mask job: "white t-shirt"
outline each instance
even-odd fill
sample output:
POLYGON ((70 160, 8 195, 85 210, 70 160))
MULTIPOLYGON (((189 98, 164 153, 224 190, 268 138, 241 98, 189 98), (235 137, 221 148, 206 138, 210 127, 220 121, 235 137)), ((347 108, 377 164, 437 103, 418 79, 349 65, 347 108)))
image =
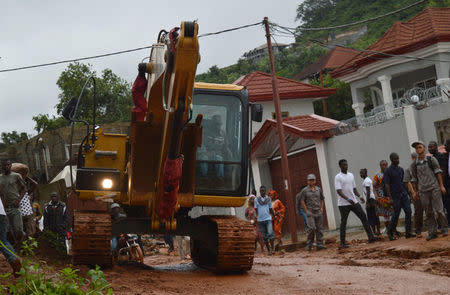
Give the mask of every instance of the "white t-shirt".
POLYGON ((4 206, 1 199, 0 200, 0 215, 5 215, 6 217, 6 213, 4 207, 4 206))
POLYGON ((367 201, 366 190, 367 187, 370 187, 370 197, 371 199, 375 199, 375 197, 373 189, 373 184, 372 180, 368 177, 367 177, 363 180, 362 184, 363 188, 363 194, 366 201, 367 201))
MULTIPOLYGON (((353 192, 353 189, 357 187, 356 186, 354 177, 352 173, 348 172, 345 174, 341 172, 335 176, 335 189, 338 190, 340 189, 346 197, 352 199, 355 204, 358 203, 358 199, 356 197, 353 192)), ((344 206, 351 205, 347 200, 338 195, 338 206, 344 206)))

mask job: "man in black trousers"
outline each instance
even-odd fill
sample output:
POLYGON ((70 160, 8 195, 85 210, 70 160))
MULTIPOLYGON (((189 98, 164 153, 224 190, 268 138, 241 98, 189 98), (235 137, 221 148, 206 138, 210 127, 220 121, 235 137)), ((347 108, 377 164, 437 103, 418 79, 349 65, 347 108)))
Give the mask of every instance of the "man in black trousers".
MULTIPOLYGON (((340 244, 341 248, 347 248, 350 246, 345 241, 347 220, 350 212, 354 212, 361 221, 368 237, 369 244, 380 239, 375 237, 370 227, 365 213, 357 198, 361 198, 360 194, 356 188, 355 179, 352 173, 348 172, 348 165, 347 160, 343 159, 339 161, 339 165, 341 172, 336 175, 335 180, 335 186, 338 196, 338 207, 341 215, 340 234, 340 244)), ((360 201, 364 203, 363 199, 360 201)))
POLYGON ((412 213, 411 206, 411 201, 407 192, 407 188, 403 182, 404 176, 404 172, 403 168, 399 166, 399 156, 395 153, 391 153, 390 156, 391 164, 385 171, 383 180, 385 184, 387 195, 391 196, 392 200, 394 203, 394 213, 391 218, 389 226, 387 232, 388 236, 391 241, 396 239, 393 234, 393 230, 396 228, 401 210, 403 209, 405 216, 405 237, 409 238, 417 236, 411 232, 411 217, 412 213))

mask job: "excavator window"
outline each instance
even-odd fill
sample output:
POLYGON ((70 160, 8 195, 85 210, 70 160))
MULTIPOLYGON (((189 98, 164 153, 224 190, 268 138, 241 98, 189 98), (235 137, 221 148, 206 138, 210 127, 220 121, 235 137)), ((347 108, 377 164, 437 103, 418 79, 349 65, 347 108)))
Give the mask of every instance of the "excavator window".
POLYGON ((242 167, 243 157, 242 148, 243 138, 242 134, 243 118, 243 106, 242 102, 238 97, 229 95, 196 94, 194 98, 193 115, 194 119, 198 114, 203 114, 202 127, 202 145, 197 151, 196 182, 196 193, 219 194, 225 194, 240 191, 245 181, 242 178, 242 167))

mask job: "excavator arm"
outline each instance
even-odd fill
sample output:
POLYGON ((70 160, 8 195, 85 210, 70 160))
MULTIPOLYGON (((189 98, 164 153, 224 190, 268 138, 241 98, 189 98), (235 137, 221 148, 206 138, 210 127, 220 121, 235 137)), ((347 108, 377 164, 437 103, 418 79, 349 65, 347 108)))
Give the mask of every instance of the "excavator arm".
MULTIPOLYGON (((183 22, 180 28, 174 28, 168 33, 160 37, 159 45, 152 50, 149 63, 143 66, 150 77, 147 88, 148 111, 144 121, 137 120, 137 116, 133 116, 130 141, 131 147, 130 163, 128 167, 129 179, 128 201, 130 205, 145 205, 148 213, 152 215, 152 228, 157 228, 161 226, 160 221, 164 220, 164 227, 175 228, 174 221, 172 217, 177 203, 177 196, 183 169, 182 165, 184 160, 191 162, 196 157, 196 150, 192 149, 190 154, 180 154, 185 129, 196 137, 201 136, 201 115, 193 124, 189 124, 196 69, 200 59, 198 39, 198 24, 194 22, 183 22), (162 73, 157 71, 159 67, 155 56, 162 55, 159 51, 165 50, 165 69, 162 73)), ((195 170, 188 174, 195 177, 195 170)))

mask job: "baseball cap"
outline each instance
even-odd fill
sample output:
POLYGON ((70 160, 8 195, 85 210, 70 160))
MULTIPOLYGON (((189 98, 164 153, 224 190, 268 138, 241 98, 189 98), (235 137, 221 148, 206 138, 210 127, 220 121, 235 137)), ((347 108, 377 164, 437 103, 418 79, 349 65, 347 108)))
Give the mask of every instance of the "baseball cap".
POLYGON ((117 203, 115 203, 111 204, 111 208, 110 206, 111 209, 120 207, 121 206, 117 203))
POLYGON ((420 144, 424 146, 426 145, 421 141, 416 141, 414 142, 413 142, 411 146, 414 148, 417 148, 415 147, 420 144))
POLYGON ((307 180, 315 180, 316 178, 314 174, 310 174, 307 176, 307 180))

